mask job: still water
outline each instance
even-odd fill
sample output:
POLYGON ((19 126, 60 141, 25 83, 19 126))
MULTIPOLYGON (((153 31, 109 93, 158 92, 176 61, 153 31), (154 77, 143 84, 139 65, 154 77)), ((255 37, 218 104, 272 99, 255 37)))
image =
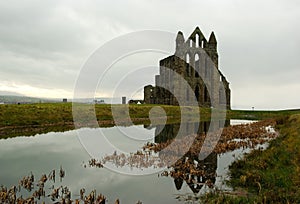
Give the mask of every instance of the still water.
MULTIPOLYGON (((134 152, 148 142, 155 142, 169 138, 175 133, 178 125, 168 125, 164 127, 156 126, 148 127, 141 125, 136 126, 101 128, 95 129, 85 128, 78 130, 63 132, 42 134, 29 137, 18 137, 0 140, 0 183, 8 187, 18 184, 18 181, 32 172, 38 180, 42 174, 48 174, 54 169, 58 172, 61 165, 66 173, 62 181, 56 178, 56 182, 48 181, 46 188, 63 186, 67 186, 71 189, 73 199, 78 198, 80 189, 85 188, 87 193, 95 189, 103 194, 107 197, 109 203, 113 203, 118 197, 122 203, 136 203, 139 199, 144 203, 184 203, 177 198, 181 195, 198 195, 205 192, 205 186, 198 186, 188 185, 186 181, 177 186, 172 177, 166 177, 158 176, 157 169, 153 172, 145 170, 145 175, 134 176, 130 175, 130 171, 136 171, 129 168, 125 170, 125 174, 118 172, 123 170, 116 168, 112 169, 106 168, 84 168, 84 165, 93 157, 101 158, 100 157, 113 152, 102 143, 99 134, 105 135, 105 139, 108 144, 112 144, 120 152, 134 152)), ((209 155, 211 170, 216 175, 212 179, 217 187, 223 189, 229 189, 223 183, 229 166, 235 158, 249 150, 238 149, 238 150, 220 155, 209 155)), ((194 127, 192 123, 187 126, 188 133, 193 133, 194 127)), ((207 124, 201 124, 198 131, 205 131, 207 124)), ((249 122, 247 121, 230 121, 235 124, 249 122)), ((40 199, 49 202, 49 197, 40 199)), ((29 192, 22 192, 25 194, 29 192)))

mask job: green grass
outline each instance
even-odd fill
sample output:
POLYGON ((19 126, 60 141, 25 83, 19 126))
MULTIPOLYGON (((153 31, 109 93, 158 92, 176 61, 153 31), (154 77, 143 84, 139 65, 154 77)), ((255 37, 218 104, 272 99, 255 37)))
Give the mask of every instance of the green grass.
MULTIPOLYGON (((22 135, 32 135, 38 133, 53 131, 62 131, 74 129, 72 110, 72 103, 36 103, 38 104, 4 105, 0 105, 0 138, 22 135)), ((199 113, 197 111, 198 107, 183 107, 183 114, 181 114, 181 110, 179 106, 157 105, 150 105, 145 104, 141 105, 130 105, 129 108, 130 117, 134 124, 150 124, 149 113, 150 110, 155 107, 159 107, 163 108, 167 116, 167 123, 176 123, 180 122, 182 116, 187 116, 191 120, 198 120, 199 113)), ((95 114, 100 126, 110 126, 114 124, 114 118, 112 116, 112 106, 119 116, 116 118, 127 120, 124 116, 124 108, 128 105, 120 105, 98 104, 91 108, 91 105, 82 105, 84 110, 82 113, 83 122, 88 122, 90 114, 95 114), (88 107, 89 109, 84 109, 84 107, 88 107)), ((253 120, 269 118, 285 115, 289 115, 299 111, 300 110, 280 111, 252 111, 230 110, 227 113, 227 119, 253 119, 253 120)), ((207 108, 200 108, 200 112, 201 120, 209 120, 211 115, 211 110, 207 108)), ((156 109, 158 116, 160 116, 162 110, 156 109)))
POLYGON ((234 162, 230 167, 231 178, 229 182, 236 190, 242 188, 248 192, 248 196, 229 196, 222 193, 212 194, 208 195, 204 198, 207 203, 300 203, 300 114, 296 114, 289 117, 285 117, 278 121, 277 129, 280 131, 280 136, 271 142, 269 147, 266 151, 256 150, 253 151, 242 159, 234 162))
POLYGON ((289 116, 294 114, 298 114, 300 113, 300 109, 297 109, 293 110, 288 110, 270 111, 254 111, 246 110, 231 110, 227 111, 227 116, 230 120, 231 118, 238 119, 258 120, 273 118, 282 118, 282 116, 289 116))

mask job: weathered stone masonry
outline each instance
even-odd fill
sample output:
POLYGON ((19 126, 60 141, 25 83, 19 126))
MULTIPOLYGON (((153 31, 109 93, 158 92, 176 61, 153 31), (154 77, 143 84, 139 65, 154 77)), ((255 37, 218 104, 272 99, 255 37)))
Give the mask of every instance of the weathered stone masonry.
POLYGON ((179 101, 183 101, 184 105, 192 105, 193 97, 195 97, 200 107, 219 107, 221 106, 230 109, 230 97, 231 93, 228 82, 219 69, 217 47, 217 42, 214 33, 212 32, 208 41, 206 39, 198 27, 197 27, 187 40, 184 39, 183 33, 179 31, 176 38, 176 49, 175 54, 164 59, 160 60, 160 74, 155 76, 155 86, 149 85, 144 87, 144 102, 148 104, 156 104, 179 105, 179 101), (189 85, 191 89, 188 89, 185 84, 189 85), (188 91, 192 89, 192 93, 188 91))

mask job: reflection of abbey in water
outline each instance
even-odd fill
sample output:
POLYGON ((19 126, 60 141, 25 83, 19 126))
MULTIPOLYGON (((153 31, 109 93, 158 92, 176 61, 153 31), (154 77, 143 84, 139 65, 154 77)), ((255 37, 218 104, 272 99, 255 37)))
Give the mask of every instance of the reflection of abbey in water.
MULTIPOLYGON (((192 155, 191 152, 187 152, 178 162, 184 162, 187 156, 194 161, 198 162, 197 169, 205 172, 205 176, 198 176, 192 175, 189 171, 185 172, 185 176, 183 177, 174 178, 174 181, 176 189, 179 190, 181 189, 185 180, 186 183, 194 193, 198 193, 205 183, 208 181, 213 184, 214 184, 216 180, 217 160, 217 153, 212 153, 207 157, 203 160, 199 160, 198 155, 192 155)), ((195 134, 201 135, 202 133, 206 133, 209 131, 214 131, 219 129, 223 127, 223 122, 217 121, 213 121, 212 123, 213 130, 209 130, 210 125, 210 121, 205 122, 195 123, 170 124, 162 125, 157 125, 155 131, 155 143, 160 143, 165 142, 176 137, 183 137, 188 135, 195 134), (178 136, 178 132, 181 125, 182 131, 178 136)), ((180 168, 176 169, 176 165, 175 165, 174 171, 183 171, 185 170, 180 168)), ((225 121, 225 126, 228 126, 230 123, 229 119, 225 121)))
MULTIPOLYGON (((198 157, 194 157, 193 159, 198 162, 197 167, 198 170, 202 170, 206 173, 202 176, 197 176, 192 174, 188 172, 185 174, 185 178, 179 177, 174 179, 175 186, 178 191, 182 188, 184 180, 193 193, 198 193, 204 185, 208 180, 210 184, 214 184, 216 180, 217 160, 217 154, 215 153, 211 153, 207 158, 201 161, 198 160, 198 157)), ((182 169, 178 170, 181 171, 181 170, 182 169)))
POLYGON ((223 120, 217 121, 219 120, 212 120, 213 125, 212 123, 211 125, 211 121, 202 121, 198 123, 191 123, 171 124, 159 125, 155 125, 155 143, 160 143, 165 142, 170 139, 172 139, 178 136, 177 138, 193 134, 199 134, 206 133, 210 130, 208 129, 211 128, 210 131, 215 131, 220 129, 221 128, 226 127, 230 125, 230 121, 229 120, 225 120, 225 124, 223 120), (180 128, 181 126, 181 132, 178 134, 180 128))
POLYGON ((199 106, 212 107, 210 106, 216 107, 221 106, 230 109, 230 92, 229 83, 219 69, 217 47, 217 42, 214 33, 212 32, 208 41, 206 39, 198 27, 197 27, 185 42, 185 40, 182 32, 178 32, 176 40, 176 49, 175 54, 164 59, 160 60, 160 74, 155 76, 155 86, 149 85, 144 87, 144 102, 148 104, 158 104, 179 105, 181 100, 182 105, 192 105, 193 95, 196 99, 199 106), (188 88, 189 85, 191 89, 188 88))

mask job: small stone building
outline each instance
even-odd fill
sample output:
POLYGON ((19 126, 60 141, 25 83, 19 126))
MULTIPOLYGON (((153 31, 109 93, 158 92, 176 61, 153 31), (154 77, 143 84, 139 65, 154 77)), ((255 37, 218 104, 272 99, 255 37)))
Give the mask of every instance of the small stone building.
POLYGON ((160 68, 159 75, 155 75, 155 86, 149 85, 144 87, 144 103, 149 104, 184 105, 194 105, 193 101, 196 101, 199 106, 204 107, 219 107, 221 106, 230 109, 230 97, 231 93, 228 82, 219 69, 217 47, 217 41, 213 31, 211 34, 208 41, 204 36, 198 27, 197 27, 191 35, 185 40, 183 33, 179 31, 176 38, 176 47, 175 54, 164 59, 160 60, 160 68))

